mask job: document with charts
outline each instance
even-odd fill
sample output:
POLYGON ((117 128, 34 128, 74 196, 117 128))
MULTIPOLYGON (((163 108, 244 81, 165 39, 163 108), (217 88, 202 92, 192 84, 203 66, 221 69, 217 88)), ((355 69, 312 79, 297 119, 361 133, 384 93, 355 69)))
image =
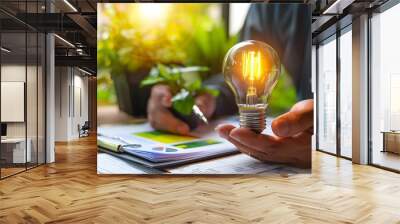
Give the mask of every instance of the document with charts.
POLYGON ((155 130, 147 123, 143 124, 125 125, 118 125, 100 126, 98 129, 98 146, 116 153, 123 153, 135 156, 154 162, 162 162, 194 159, 238 152, 236 148, 230 143, 216 135, 214 129, 217 124, 223 121, 225 123, 229 122, 232 123, 232 119, 226 119, 215 122, 210 125, 200 127, 186 136, 155 130))

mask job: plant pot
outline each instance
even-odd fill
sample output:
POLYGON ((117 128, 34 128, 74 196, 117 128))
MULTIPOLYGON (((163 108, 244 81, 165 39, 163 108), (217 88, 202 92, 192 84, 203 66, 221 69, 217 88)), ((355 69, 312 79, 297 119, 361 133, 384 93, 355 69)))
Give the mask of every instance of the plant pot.
POLYGON ((149 71, 148 69, 144 69, 134 72, 122 74, 111 75, 114 83, 119 109, 130 115, 135 116, 146 116, 147 112, 147 103, 150 93, 151 87, 140 87, 140 82, 148 75, 149 71))

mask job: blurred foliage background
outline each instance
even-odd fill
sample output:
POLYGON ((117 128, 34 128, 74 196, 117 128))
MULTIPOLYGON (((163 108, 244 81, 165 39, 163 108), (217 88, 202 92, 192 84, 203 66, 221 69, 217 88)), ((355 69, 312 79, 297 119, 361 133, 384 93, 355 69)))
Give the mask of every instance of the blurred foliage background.
MULTIPOLYGON (((175 3, 161 4, 137 4, 106 3, 99 4, 98 29, 98 84, 97 97, 99 106, 114 104, 120 101, 116 98, 122 94, 115 94, 119 89, 114 82, 116 77, 121 76, 134 75, 136 71, 148 71, 158 64, 188 66, 205 66, 210 69, 205 76, 221 74, 223 58, 228 49, 237 42, 237 35, 229 36, 225 28, 225 22, 222 18, 222 4, 215 3, 201 4, 179 4, 175 3)), ((289 77, 283 73, 276 88, 271 96, 270 101, 269 114, 274 115, 287 111, 296 100, 296 93, 289 77)))

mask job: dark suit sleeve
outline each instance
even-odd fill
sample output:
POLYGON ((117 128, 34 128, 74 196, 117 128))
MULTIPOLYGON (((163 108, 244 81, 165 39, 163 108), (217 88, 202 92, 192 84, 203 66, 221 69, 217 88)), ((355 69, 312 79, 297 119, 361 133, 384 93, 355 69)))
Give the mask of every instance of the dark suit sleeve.
MULTIPOLYGON (((309 5, 305 4, 273 4, 253 3, 250 7, 240 34, 240 40, 257 40, 265 42, 271 46, 277 51, 282 63, 287 70, 296 88, 298 100, 313 98, 311 90, 311 9, 309 5)), ((229 115, 237 113, 237 108, 234 95, 230 89, 225 83, 222 75, 218 75, 205 82, 220 90, 220 94, 217 98, 217 102, 215 116, 229 115)))
POLYGON ((297 97, 299 100, 312 98, 311 85, 311 7, 307 4, 268 4, 256 3, 251 5, 242 30, 241 31, 240 38, 242 41, 251 39, 265 42, 274 48, 277 52, 281 60, 281 62, 288 71, 295 86, 297 91, 297 97))

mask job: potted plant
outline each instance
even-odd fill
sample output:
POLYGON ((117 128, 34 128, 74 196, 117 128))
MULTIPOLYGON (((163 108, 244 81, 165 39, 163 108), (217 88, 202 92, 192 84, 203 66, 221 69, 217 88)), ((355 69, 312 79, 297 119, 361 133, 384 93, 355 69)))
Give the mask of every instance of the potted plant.
POLYGON ((136 116, 146 116, 146 106, 151 86, 146 84, 140 89, 140 83, 147 75, 151 74, 150 70, 154 67, 160 69, 159 63, 168 67, 172 65, 181 67, 194 66, 205 66, 210 68, 206 71, 201 71, 201 76, 205 77, 209 74, 215 74, 221 72, 222 61, 226 52, 235 42, 237 38, 229 38, 222 23, 212 19, 205 13, 208 6, 197 4, 177 4, 169 7, 177 7, 173 14, 156 23, 145 22, 134 16, 140 15, 137 4, 129 4, 122 6, 114 3, 100 10, 105 21, 100 22, 98 44, 98 71, 110 74, 114 84, 117 100, 120 110, 136 116))

